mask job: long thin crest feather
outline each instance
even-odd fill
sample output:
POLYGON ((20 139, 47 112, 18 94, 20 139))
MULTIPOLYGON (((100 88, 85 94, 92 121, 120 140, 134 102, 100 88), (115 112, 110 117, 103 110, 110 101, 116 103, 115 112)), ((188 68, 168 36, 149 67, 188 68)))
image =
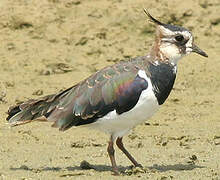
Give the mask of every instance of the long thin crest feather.
POLYGON ((164 26, 165 24, 156 19, 144 8, 144 10, 145 14, 149 17, 151 21, 159 25, 164 26))

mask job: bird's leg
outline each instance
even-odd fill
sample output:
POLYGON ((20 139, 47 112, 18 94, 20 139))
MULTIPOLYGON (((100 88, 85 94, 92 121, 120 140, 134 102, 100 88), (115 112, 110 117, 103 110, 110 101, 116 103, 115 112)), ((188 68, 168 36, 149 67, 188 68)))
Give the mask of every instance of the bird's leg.
POLYGON ((113 145, 114 143, 112 136, 111 135, 107 150, 108 153, 111 161, 112 167, 112 169, 115 175, 119 175, 119 172, 117 168, 114 154, 115 152, 113 145))
POLYGON ((122 141, 122 137, 120 138, 118 137, 116 141, 116 144, 118 147, 128 158, 134 165, 136 167, 142 167, 142 165, 137 162, 132 156, 125 148, 122 141))

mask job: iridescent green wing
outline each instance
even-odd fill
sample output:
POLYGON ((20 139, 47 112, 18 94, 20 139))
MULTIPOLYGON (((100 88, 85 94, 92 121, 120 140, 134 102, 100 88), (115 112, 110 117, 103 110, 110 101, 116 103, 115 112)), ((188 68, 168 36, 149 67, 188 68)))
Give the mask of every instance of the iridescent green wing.
POLYGON ((148 85, 146 80, 138 76, 138 69, 134 67, 130 66, 120 66, 115 65, 108 68, 103 69, 79 84, 78 86, 63 99, 58 108, 65 110, 62 112, 54 112, 47 118, 52 120, 56 119, 56 120, 53 126, 58 127, 62 130, 65 130, 71 127, 91 123, 104 116, 110 112, 115 110, 119 114, 121 114, 128 111, 134 107, 138 101, 139 98, 142 91, 146 89, 148 85))
POLYGON ((148 85, 146 80, 138 76, 138 68, 131 63, 121 63, 103 69, 76 85, 64 91, 54 95, 50 95, 37 100, 30 100, 14 107, 10 108, 8 112, 9 115, 7 119, 11 125, 18 125, 30 122, 34 120, 47 120, 55 123, 52 126, 57 127, 61 130, 65 130, 73 126, 76 126, 91 123, 104 116, 110 112, 115 110, 119 114, 126 112, 133 108, 136 104, 142 91, 146 89, 148 85))

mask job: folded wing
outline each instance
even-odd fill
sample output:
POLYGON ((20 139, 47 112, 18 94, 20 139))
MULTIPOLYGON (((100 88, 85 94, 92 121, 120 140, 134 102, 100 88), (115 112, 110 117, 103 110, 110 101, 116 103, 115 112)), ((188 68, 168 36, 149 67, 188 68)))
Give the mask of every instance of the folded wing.
POLYGON ((31 100, 14 107, 10 108, 8 113, 9 115, 7 119, 13 125, 17 125, 27 123, 36 120, 44 120, 54 122, 52 126, 58 128, 63 131, 73 126, 77 126, 91 123, 104 116, 110 112, 115 110, 117 114, 121 114, 130 110, 136 105, 143 90, 147 89, 148 85, 146 80, 138 75, 138 69, 133 67, 113 66, 104 69, 91 76, 87 79, 76 85, 56 95, 50 95, 37 100, 31 100))

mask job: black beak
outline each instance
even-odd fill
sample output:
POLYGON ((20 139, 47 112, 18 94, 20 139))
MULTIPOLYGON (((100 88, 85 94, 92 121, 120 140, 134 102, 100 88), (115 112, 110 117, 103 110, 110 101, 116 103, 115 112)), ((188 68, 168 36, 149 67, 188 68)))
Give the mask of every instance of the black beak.
POLYGON ((194 44, 193 44, 192 48, 192 52, 198 53, 199 54, 205 57, 208 57, 208 55, 202 50, 197 46, 194 44))

